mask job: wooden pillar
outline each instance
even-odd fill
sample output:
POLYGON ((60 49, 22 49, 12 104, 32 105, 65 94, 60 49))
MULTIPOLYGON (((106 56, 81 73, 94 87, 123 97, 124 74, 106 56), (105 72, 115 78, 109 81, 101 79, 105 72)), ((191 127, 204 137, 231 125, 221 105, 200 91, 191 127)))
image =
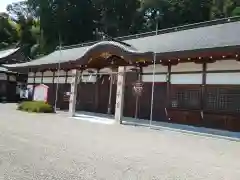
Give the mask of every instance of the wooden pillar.
POLYGON ((5 86, 5 92, 4 97, 5 95, 5 101, 8 101, 6 102, 10 101, 10 95, 11 97, 10 92, 12 91, 9 91, 10 85, 10 75, 6 73, 5 75, 6 77, 6 81, 3 83, 7 84, 5 86))
POLYGON ((75 115, 76 107, 77 92, 77 88, 79 76, 80 74, 79 70, 73 70, 72 75, 71 90, 69 105, 69 114, 72 118, 75 115))
POLYGON ((109 92, 108 107, 107 114, 111 114, 111 109, 112 95, 113 81, 113 76, 112 72, 113 74, 113 70, 110 75, 110 81, 109 88, 109 92))
POLYGON ((67 84, 68 76, 68 70, 66 70, 65 73, 65 84, 67 84))
POLYGON ((53 77, 52 82, 53 86, 55 82, 55 74, 56 74, 54 70, 53 72, 53 77))
POLYGON ((100 77, 99 72, 100 72, 98 68, 96 78, 95 96, 95 112, 97 112, 99 103, 99 89, 100 91, 99 85, 99 81, 100 77))
POLYGON ((54 94, 56 93, 55 88, 55 74, 56 74, 54 70, 53 69, 53 73, 52 84, 52 94, 54 98, 53 99, 52 105, 53 104, 54 105, 56 95, 54 94))
POLYGON ((172 65, 169 63, 167 67, 168 67, 167 75, 166 77, 167 83, 166 102, 165 111, 167 119, 170 120, 170 117, 169 119, 167 108, 172 105, 170 105, 171 97, 170 98, 171 94, 171 73, 172 65))
POLYGON ((43 84, 44 71, 41 71, 41 75, 42 73, 41 78, 41 84, 43 84))
POLYGON ((203 121, 204 119, 204 112, 203 114, 205 100, 206 90, 206 78, 207 64, 205 61, 202 65, 202 78, 201 93, 201 116, 203 121))
MULTIPOLYGON (((135 110, 135 119, 139 118, 138 117, 140 107, 138 106, 140 105, 139 100, 140 96, 138 95, 136 95, 136 99, 135 110)), ((140 65, 139 69, 140 68, 137 72, 138 76, 138 81, 142 82, 142 68, 140 65)))
POLYGON ((33 91, 32 96, 32 100, 34 100, 35 87, 36 83, 36 72, 34 71, 33 85, 33 91))
POLYGON ((33 81, 34 87, 35 85, 36 73, 35 71, 34 73, 34 77, 33 81))
POLYGON ((117 91, 116 98, 115 115, 115 119, 117 123, 122 124, 123 111, 124 105, 124 96, 125 84, 126 68, 124 67, 120 67, 118 68, 117 85, 117 91))

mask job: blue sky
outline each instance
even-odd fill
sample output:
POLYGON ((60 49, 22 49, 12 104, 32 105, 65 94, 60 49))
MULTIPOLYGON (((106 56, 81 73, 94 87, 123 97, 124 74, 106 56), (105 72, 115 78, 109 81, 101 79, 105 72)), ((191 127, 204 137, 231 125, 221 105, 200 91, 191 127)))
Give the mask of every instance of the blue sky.
POLYGON ((0 12, 5 12, 6 11, 6 7, 7 5, 12 3, 15 2, 22 1, 20 0, 0 0, 0 12))

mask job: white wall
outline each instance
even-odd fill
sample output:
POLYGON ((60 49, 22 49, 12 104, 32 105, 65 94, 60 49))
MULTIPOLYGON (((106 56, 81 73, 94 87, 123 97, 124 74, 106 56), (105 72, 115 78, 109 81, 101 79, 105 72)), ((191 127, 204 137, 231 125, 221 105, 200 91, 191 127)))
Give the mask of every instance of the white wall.
POLYGON ((53 76, 53 72, 51 71, 45 71, 43 75, 44 76, 53 76))
POLYGON ((42 76, 42 72, 36 72, 36 78, 38 76, 42 76))
POLYGON ((30 77, 28 77, 27 83, 30 83, 28 84, 33 83, 34 83, 34 78, 30 77))
POLYGON ((201 64, 197 64, 193 62, 188 62, 190 63, 180 63, 171 67, 171 72, 182 72, 197 71, 202 71, 203 69, 203 65, 201 64))
POLYGON ((47 84, 52 83, 53 83, 53 77, 43 77, 43 84, 45 83, 49 83, 47 84))
POLYGON ((59 76, 57 75, 62 76, 66 76, 66 71, 62 70, 58 71, 60 72, 56 71, 55 74, 55 76, 59 76))
MULTIPOLYGON (((206 82, 208 84, 233 84, 240 84, 240 73, 207 73, 207 77, 206 82)), ((240 62, 239 62, 235 60, 219 60, 221 61, 217 61, 214 63, 207 64, 207 71, 211 71, 228 70, 240 70, 240 62)))
POLYGON ((73 77, 71 76, 70 75, 67 79, 67 83, 71 84, 72 82, 73 77))
POLYGON ((220 61, 216 61, 215 63, 211 63, 207 64, 207 71, 225 70, 240 70, 240 62, 239 62, 235 60, 222 60, 220 61))
MULTIPOLYGON (((166 74, 158 74, 156 75, 155 76, 155 82, 166 82, 167 78, 166 79, 166 74)), ((153 82, 153 75, 142 75, 142 81, 145 82, 153 82)))
POLYGON ((34 73, 33 72, 29 72, 28 75, 28 77, 33 77, 34 75, 34 73))
POLYGON ((41 83, 42 78, 40 77, 36 77, 35 79, 35 83, 41 83))
MULTIPOLYGON (((168 67, 166 66, 164 66, 157 64, 155 68, 155 72, 159 72, 163 73, 168 71, 168 67)), ((153 65, 150 65, 146 67, 143 67, 143 73, 152 73, 153 71, 153 65)))
POLYGON ((59 83, 64 84, 65 82, 66 77, 59 77, 55 76, 54 81, 54 83, 59 83))
POLYGON ((202 74, 200 73, 198 74, 172 74, 171 77, 171 84, 202 84, 202 74))
MULTIPOLYGON (((207 84, 240 84, 240 73, 207 73, 207 84)), ((171 74, 171 84, 202 84, 202 73, 196 74, 171 74)), ((222 60, 214 63, 207 64, 207 71, 230 70, 240 70, 240 63, 235 60, 222 60)), ((202 71, 202 64, 198 64, 191 62, 187 63, 181 63, 177 65, 172 66, 172 73, 177 72, 202 71)), ((164 74, 155 74, 155 82, 166 82, 167 70, 167 66, 163 66, 158 64, 156 66, 156 73, 166 73, 164 74)), ((152 75, 153 69, 153 65, 143 68, 143 77, 142 75, 143 82, 152 82, 152 75)), ((89 74, 88 71, 84 71, 83 82, 90 82, 95 83, 96 79, 95 75, 89 76, 85 76, 89 74)), ((44 72, 44 76, 49 76, 43 78, 43 83, 52 83, 52 78, 53 72, 49 71, 44 72)), ((68 71, 68 76, 67 83, 71 83, 72 79, 72 71, 68 71)), ((33 83, 33 77, 34 73, 30 72, 29 74, 28 83, 33 83)), ((108 68, 105 68, 100 71, 100 73, 109 73, 113 72, 108 68)), ((65 77, 59 77, 59 83, 65 83, 65 77)), ((35 82, 37 83, 41 83, 41 77, 36 77, 35 82)), ((63 76, 67 75, 65 71, 61 70, 59 75, 63 76)), ((57 78, 58 74, 56 71, 54 83, 57 83, 57 78)), ((37 71, 36 76, 40 76, 43 74, 37 71)), ((0 78, 6 79, 3 74, 0 78)), ((125 69, 129 70, 133 67, 128 67, 125 69)), ((92 70, 95 72, 97 70, 92 70)))
POLYGON ((93 76, 82 76, 82 82, 84 82, 95 83, 96 81, 96 76, 92 75, 93 76))
MULTIPOLYGON (((53 83, 53 72, 51 71, 45 71, 43 74, 43 83, 53 83)), ((59 84, 60 83, 65 83, 66 73, 66 72, 62 70, 59 72, 59 76, 65 76, 63 77, 59 77, 59 84)), ((39 84, 42 83, 42 73, 40 72, 36 72, 35 83, 39 84), (38 76, 40 77, 37 77, 38 76)), ((28 83, 34 83, 34 73, 30 72, 28 74, 28 83)), ((55 72, 54 84, 58 82, 58 72, 55 72)), ((71 76, 70 79, 72 78, 71 76)), ((71 74, 70 72, 69 74, 71 74)))
POLYGON ((206 83, 209 84, 237 84, 239 85, 240 83, 240 73, 207 73, 207 76, 206 83))

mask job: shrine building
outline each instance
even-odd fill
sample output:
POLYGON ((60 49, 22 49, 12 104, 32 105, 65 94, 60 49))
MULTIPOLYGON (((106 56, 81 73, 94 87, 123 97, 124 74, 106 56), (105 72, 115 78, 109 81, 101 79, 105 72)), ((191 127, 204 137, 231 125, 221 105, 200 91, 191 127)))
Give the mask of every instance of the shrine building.
POLYGON ((17 63, 26 62, 26 58, 22 52, 21 48, 11 48, 9 49, 1 50, 0 53, 0 102, 15 102, 19 99, 18 96, 19 95, 18 88, 25 84, 26 84, 27 79, 27 75, 12 71, 7 68, 2 66, 4 64, 10 64, 17 63))
POLYGON ((116 121, 120 123, 123 117, 134 117, 149 120, 151 112, 152 86, 154 80, 153 106, 152 113, 153 121, 159 121, 227 130, 232 131, 240 131, 240 35, 240 17, 235 17, 182 26, 146 33, 111 39, 60 48, 48 55, 29 62, 3 65, 10 70, 28 74, 28 84, 34 87, 40 84, 48 85, 48 95, 47 101, 51 104, 57 103, 57 108, 69 111, 71 117, 78 111, 84 111, 109 114, 115 115, 116 121), (142 87, 133 88, 134 82, 142 82, 142 87), (156 63, 154 74, 154 59, 156 63))

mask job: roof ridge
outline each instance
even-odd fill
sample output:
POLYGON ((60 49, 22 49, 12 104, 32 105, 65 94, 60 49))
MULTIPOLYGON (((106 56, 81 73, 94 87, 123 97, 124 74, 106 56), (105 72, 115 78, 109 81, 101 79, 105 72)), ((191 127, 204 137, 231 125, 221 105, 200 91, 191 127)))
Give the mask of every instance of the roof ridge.
POLYGON ((14 45, 4 48, 0 49, 0 53, 2 51, 6 51, 15 49, 19 49, 20 48, 14 45))
MULTIPOLYGON (((173 27, 164 29, 161 29, 157 31, 157 34, 162 34, 180 31, 193 29, 196 28, 212 26, 220 24, 224 24, 227 23, 240 21, 240 16, 234 16, 232 17, 224 18, 207 21, 203 21, 203 22, 189 24, 178 26, 173 27)), ((150 36, 152 36, 156 34, 156 31, 152 31, 148 32, 136 34, 126 36, 116 37, 112 39, 116 39, 117 41, 121 41, 126 40, 140 38, 150 36)), ((62 50, 70 49, 75 48, 93 45, 93 44, 103 41, 101 40, 99 41, 91 41, 73 45, 65 46, 62 47, 62 50)), ((55 49, 58 50, 59 50, 59 46, 55 49)))

